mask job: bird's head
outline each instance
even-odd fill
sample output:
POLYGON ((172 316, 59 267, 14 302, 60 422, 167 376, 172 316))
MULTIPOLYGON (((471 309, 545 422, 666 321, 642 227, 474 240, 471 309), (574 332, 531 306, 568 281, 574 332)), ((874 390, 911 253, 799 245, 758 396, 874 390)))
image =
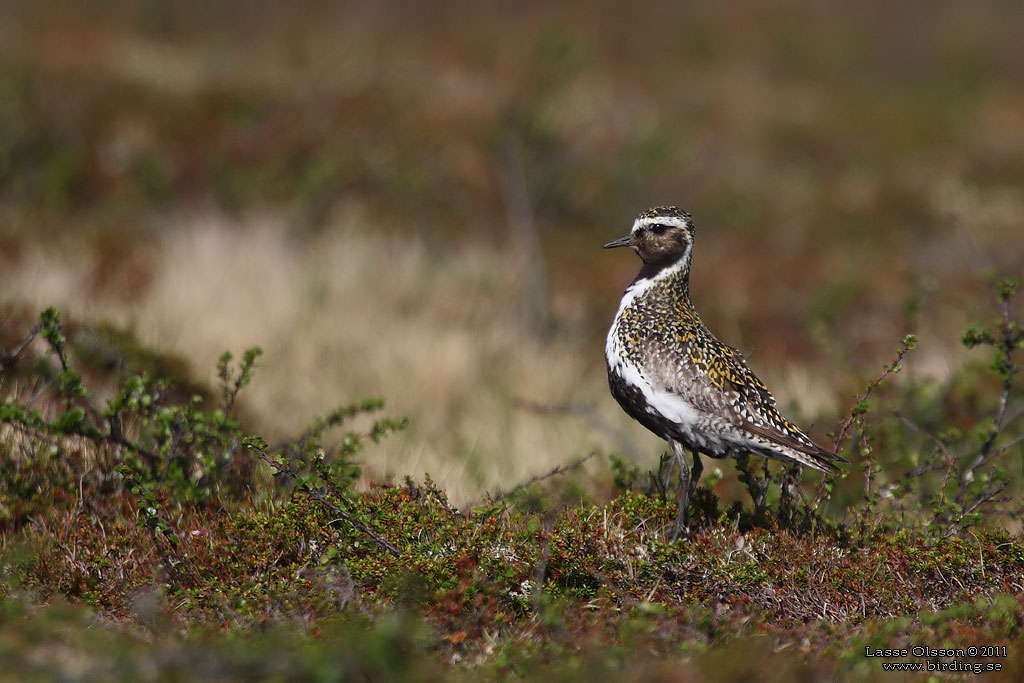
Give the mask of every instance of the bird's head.
POLYGON ((645 268, 657 272, 681 261, 683 270, 688 270, 694 239, 694 224, 691 215, 674 206, 656 207, 643 212, 635 219, 630 234, 604 245, 604 249, 627 246, 632 248, 644 262, 645 268))

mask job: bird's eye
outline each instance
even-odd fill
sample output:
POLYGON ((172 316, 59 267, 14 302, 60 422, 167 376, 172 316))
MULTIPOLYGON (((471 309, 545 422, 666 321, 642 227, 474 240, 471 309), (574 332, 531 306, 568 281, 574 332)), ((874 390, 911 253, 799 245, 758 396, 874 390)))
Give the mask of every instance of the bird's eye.
POLYGON ((668 229, 666 225, 662 224, 655 224, 650 227, 650 230, 656 235, 660 235, 664 233, 668 229))

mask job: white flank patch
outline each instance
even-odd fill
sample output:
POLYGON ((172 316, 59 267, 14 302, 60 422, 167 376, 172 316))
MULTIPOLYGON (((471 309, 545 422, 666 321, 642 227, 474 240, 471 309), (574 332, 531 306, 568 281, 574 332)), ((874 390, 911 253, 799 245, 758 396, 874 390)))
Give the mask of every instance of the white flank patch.
MULTIPOLYGON (((701 415, 692 405, 677 394, 655 389, 634 364, 625 360, 617 334, 617 321, 610 330, 606 342, 606 359, 610 368, 619 374, 625 382, 640 389, 648 406, 648 411, 657 414, 689 431, 701 415)), ((646 289, 652 281, 644 280, 626 292, 620 310, 630 302, 640 290, 646 289)))
POLYGON ((678 395, 664 391, 654 389, 651 385, 631 363, 623 362, 619 364, 619 371, 624 380, 630 384, 640 389, 648 405, 648 411, 659 415, 689 431, 702 415, 691 404, 678 395))

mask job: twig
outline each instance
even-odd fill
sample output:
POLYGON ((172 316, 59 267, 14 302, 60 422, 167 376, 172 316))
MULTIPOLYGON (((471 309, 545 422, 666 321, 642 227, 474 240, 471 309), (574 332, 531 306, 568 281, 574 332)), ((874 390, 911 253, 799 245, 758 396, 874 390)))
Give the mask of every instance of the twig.
POLYGON ((895 359, 884 368, 883 372, 874 379, 857 399, 854 407, 850 414, 844 419, 840 432, 833 441, 833 451, 837 453, 845 440, 848 432, 855 422, 859 414, 858 410, 884 379, 901 368, 901 362, 906 353, 916 345, 916 338, 912 335, 907 335, 903 340, 895 359))
POLYGON ((129 440, 124 434, 120 416, 117 412, 108 418, 109 429, 107 434, 103 435, 103 440, 108 441, 113 444, 124 447, 135 454, 146 459, 149 464, 153 465, 159 461, 158 456, 150 451, 129 440))
MULTIPOLYGON (((945 456, 947 468, 939 489, 939 506, 945 503, 945 489, 956 467, 956 460, 943 441, 929 431, 923 428, 899 412, 892 412, 893 416, 918 433, 924 436, 935 444, 938 450, 945 456)), ((896 483, 902 486, 903 482, 920 477, 927 472, 938 470, 939 466, 934 463, 923 463, 911 470, 896 483)))
POLYGON ((974 460, 961 472, 956 501, 959 506, 963 506, 969 484, 973 479, 974 472, 1001 453, 1001 449, 992 450, 994 445, 1004 426, 1010 396, 1013 386, 1014 377, 1020 369, 1013 363, 1013 354, 1019 341, 1013 333, 1010 317, 1010 296, 1001 297, 1001 319, 1000 330, 1002 337, 995 346, 1004 354, 1005 362, 1001 395, 993 425, 974 460))
POLYGON ((890 413, 906 425, 933 442, 946 458, 947 461, 953 461, 954 457, 949 451, 945 443, 940 439, 929 431, 925 429, 898 411, 890 413))
POLYGON ((948 524, 944 537, 948 537, 955 533, 958 526, 964 518, 983 505, 991 503, 1004 503, 1009 501, 1009 498, 998 499, 995 497, 1007 488, 1007 481, 1000 481, 997 489, 993 490, 995 467, 990 470, 989 479, 985 487, 972 504, 961 512, 957 517, 948 524))
POLYGON ((34 339, 42 329, 42 325, 38 324, 31 328, 29 332, 23 340, 12 351, 5 353, 0 353, 0 371, 5 371, 14 366, 18 360, 20 355, 34 339))
MULTIPOLYGON (((490 497, 492 503, 499 502, 528 487, 535 483, 546 480, 555 476, 562 474, 578 467, 597 455, 596 450, 585 456, 580 457, 569 463, 562 465, 556 467, 546 473, 535 476, 527 480, 496 496, 490 497)), ((475 505, 469 507, 477 507, 475 505)))
MULTIPOLYGON (((813 498, 811 499, 813 508, 816 509, 824 499, 828 482, 829 475, 825 473, 821 473, 820 481, 815 491, 813 498)), ((805 501, 804 500, 806 506, 806 499, 805 501)))
MULTIPOLYGON (((402 552, 382 536, 325 496, 321 492, 305 483, 300 483, 299 488, 305 493, 347 522, 396 557, 402 557, 402 552)), ((253 449, 258 457, 279 473, 283 473, 292 478, 297 479, 295 472, 289 467, 273 460, 263 450, 253 449)))

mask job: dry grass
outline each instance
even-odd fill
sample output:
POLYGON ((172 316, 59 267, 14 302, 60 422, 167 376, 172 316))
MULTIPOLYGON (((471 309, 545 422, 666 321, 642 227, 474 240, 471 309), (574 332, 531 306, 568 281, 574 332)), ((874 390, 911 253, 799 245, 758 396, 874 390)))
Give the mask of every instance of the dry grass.
POLYGON ((366 462, 370 475, 430 475, 459 502, 468 501, 596 449, 608 449, 608 440, 579 418, 542 416, 515 406, 519 400, 543 404, 577 403, 594 406, 603 421, 627 431, 651 453, 655 442, 631 426, 606 394, 600 339, 585 339, 574 329, 543 339, 530 333, 521 311, 523 280, 514 260, 496 249, 470 245, 444 252, 417 239, 397 239, 368 231, 365 217, 355 214, 309 241, 292 240, 271 216, 238 222, 206 217, 189 219, 143 248, 141 282, 131 286, 124 272, 97 286, 99 264, 85 245, 70 238, 64 245, 35 245, 4 277, 7 296, 36 307, 54 304, 83 319, 107 319, 135 330, 142 342, 191 358, 197 372, 212 372, 219 353, 259 344, 266 352, 246 402, 269 437, 283 435, 332 405, 371 395, 384 396, 390 413, 411 416, 414 427, 389 443, 387 461, 366 462))

